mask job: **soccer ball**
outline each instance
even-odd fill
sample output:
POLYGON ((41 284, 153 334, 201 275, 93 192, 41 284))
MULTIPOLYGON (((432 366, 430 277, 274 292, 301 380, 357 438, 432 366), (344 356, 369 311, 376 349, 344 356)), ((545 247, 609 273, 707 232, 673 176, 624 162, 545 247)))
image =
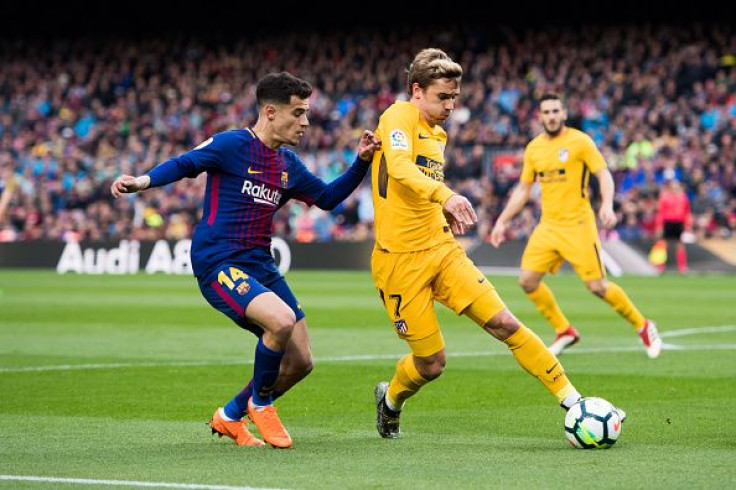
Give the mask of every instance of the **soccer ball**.
POLYGON ((565 434, 570 444, 575 448, 592 449, 604 449, 609 448, 615 444, 621 434, 621 422, 619 414, 611 403, 599 397, 586 397, 581 399, 568 410, 565 416, 564 423, 565 434))

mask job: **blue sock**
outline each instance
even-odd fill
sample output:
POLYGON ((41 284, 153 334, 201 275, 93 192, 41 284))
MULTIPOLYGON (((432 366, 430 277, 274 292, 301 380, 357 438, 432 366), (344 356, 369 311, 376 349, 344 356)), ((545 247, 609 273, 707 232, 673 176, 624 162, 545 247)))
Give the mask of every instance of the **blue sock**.
POLYGON ((253 389, 253 379, 251 379, 241 392, 232 399, 228 404, 224 406, 224 411, 227 416, 228 417, 234 420, 240 420, 245 414, 247 410, 247 403, 252 394, 253 389))
POLYGON ((260 338, 256 347, 254 367, 252 396, 254 404, 262 406, 271 405, 273 402, 272 395, 273 387, 278 377, 281 361, 284 353, 271 350, 263 344, 262 338, 260 338))

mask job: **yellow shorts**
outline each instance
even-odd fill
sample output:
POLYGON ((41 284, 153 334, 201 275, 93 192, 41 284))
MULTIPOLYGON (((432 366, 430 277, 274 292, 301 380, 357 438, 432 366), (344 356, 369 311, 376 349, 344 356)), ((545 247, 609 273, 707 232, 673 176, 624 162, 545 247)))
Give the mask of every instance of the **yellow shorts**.
POLYGON ((374 248, 372 256, 372 275, 382 301, 399 337, 407 341, 415 355, 424 357, 434 354, 444 348, 444 342, 434 308, 434 300, 438 301, 459 314, 480 298, 484 298, 484 322, 505 308, 494 287, 467 256, 464 249, 453 239, 437 245, 429 249, 410 253, 391 253, 374 248))
POLYGON ((568 261, 577 273, 585 282, 600 279, 606 276, 605 268, 600 256, 601 246, 596 225, 594 220, 586 220, 580 224, 566 225, 552 225, 542 222, 536 227, 528 241, 521 260, 521 269, 545 273, 549 272, 554 273, 558 271, 564 260, 568 261))

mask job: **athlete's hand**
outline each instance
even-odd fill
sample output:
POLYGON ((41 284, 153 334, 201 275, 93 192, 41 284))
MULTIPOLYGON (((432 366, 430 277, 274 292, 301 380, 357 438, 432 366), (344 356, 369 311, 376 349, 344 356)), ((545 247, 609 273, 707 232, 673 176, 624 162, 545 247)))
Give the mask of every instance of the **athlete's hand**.
POLYGON ((507 225, 498 220, 491 231, 491 244, 497 249, 502 243, 506 241, 506 233, 507 225))
POLYGON ((605 206, 605 205, 600 208, 599 212, 599 216, 601 223, 606 229, 610 229, 614 227, 618 221, 615 213, 613 210, 612 206, 605 206))
POLYGON ((150 185, 150 177, 146 176, 139 177, 135 177, 128 175, 122 175, 113 182, 111 186, 111 192, 114 197, 117 198, 124 194, 133 193, 137 192, 146 188, 150 185))
POLYGON ((381 141, 372 131, 364 130, 358 148, 358 154, 360 159, 364 161, 371 161, 374 153, 381 145, 381 141))
POLYGON ((463 235, 465 232, 465 226, 460 223, 448 212, 443 210, 446 219, 454 235, 463 235))
POLYGON ((443 207, 443 211, 450 214, 456 224, 456 229, 464 231, 468 228, 474 225, 477 221, 477 216, 470 202, 463 196, 458 194, 454 194, 446 201, 443 207))

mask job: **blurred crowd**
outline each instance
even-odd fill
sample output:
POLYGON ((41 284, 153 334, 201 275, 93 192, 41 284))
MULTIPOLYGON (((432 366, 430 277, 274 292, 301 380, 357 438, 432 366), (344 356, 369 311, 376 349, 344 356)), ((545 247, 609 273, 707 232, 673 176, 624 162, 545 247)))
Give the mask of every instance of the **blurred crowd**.
MULTIPOLYGON (((460 102, 448 124, 445 178, 449 186, 469 198, 477 208, 480 222, 471 233, 485 241, 520 174, 523 146, 543 129, 534 116, 539 95, 555 90, 565 97, 569 113, 568 125, 582 129, 594 138, 614 174, 619 225, 612 235, 629 240, 654 238, 658 195, 665 180, 680 180, 691 202, 694 235, 698 238, 730 236, 736 229, 736 28, 696 24, 673 26, 628 25, 530 30, 457 26, 429 29, 407 26, 388 31, 361 29, 339 32, 302 32, 216 42, 207 39, 169 36, 150 40, 114 39, 0 40, 0 241, 48 239, 61 240, 176 239, 190 237, 200 217, 205 175, 114 201, 108 192, 111 181, 121 173, 140 175, 159 163, 193 148, 216 132, 251 125, 256 121, 255 82, 267 72, 287 70, 313 84, 309 128, 298 152, 310 170, 329 182, 352 163, 361 130, 376 128, 378 115, 396 99, 406 99, 405 72, 411 57, 422 47, 439 46, 461 63, 465 71, 460 102)), ((358 240, 371 238, 373 213, 369 178, 357 191, 330 214, 292 200, 277 216, 275 233, 302 241, 358 240)), ((526 238, 539 216, 537 195, 514 221, 510 238, 526 238)))

